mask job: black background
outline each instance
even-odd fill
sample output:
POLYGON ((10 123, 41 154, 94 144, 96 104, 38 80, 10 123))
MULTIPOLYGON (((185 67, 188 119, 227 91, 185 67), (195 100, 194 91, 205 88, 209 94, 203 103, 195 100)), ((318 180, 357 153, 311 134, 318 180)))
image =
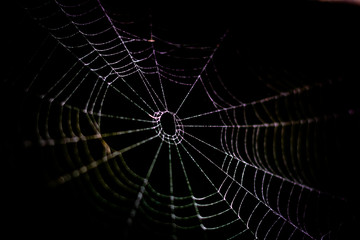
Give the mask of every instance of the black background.
MULTIPOLYGON (((210 2, 205 5, 194 6, 190 3, 169 3, 163 5, 131 6, 124 6, 113 1, 103 1, 105 5, 124 12, 142 15, 152 11, 154 24, 161 29, 166 29, 169 39, 177 39, 181 42, 200 42, 216 41, 227 28, 236 40, 247 64, 256 70, 272 69, 304 74, 314 80, 325 79, 341 80, 341 88, 332 94, 340 101, 335 101, 334 108, 339 109, 345 113, 349 109, 354 109, 357 117, 346 120, 337 131, 336 138, 337 147, 329 166, 324 166, 329 173, 328 184, 324 183, 324 188, 348 199, 349 203, 348 208, 353 214, 344 225, 343 234, 351 234, 357 230, 359 207, 358 187, 360 182, 358 178, 359 146, 359 135, 360 131, 359 116, 360 103, 358 86, 360 63, 360 38, 358 33, 360 24, 360 7, 352 5, 312 2, 251 4, 237 3, 230 4, 210 2)), ((49 232, 56 234, 76 232, 80 234, 87 234, 79 230, 92 226, 102 232, 108 229, 107 225, 88 217, 86 210, 80 206, 81 200, 69 198, 69 190, 61 187, 54 192, 47 190, 30 159, 39 153, 34 150, 23 150, 22 135, 17 124, 19 106, 24 94, 15 80, 33 50, 33 46, 45 36, 45 30, 38 27, 36 23, 27 16, 21 5, 16 4, 2 7, 2 47, 1 118, 4 122, 2 126, 1 151, 2 205, 3 228, 12 234, 25 234, 49 236, 49 232), (62 221, 68 216, 72 217, 66 223, 62 221), (81 213, 75 216, 71 214, 74 210, 81 213)), ((259 93, 246 92, 248 98, 259 93)), ((229 82, 228 85, 236 87, 237 82, 229 82)))

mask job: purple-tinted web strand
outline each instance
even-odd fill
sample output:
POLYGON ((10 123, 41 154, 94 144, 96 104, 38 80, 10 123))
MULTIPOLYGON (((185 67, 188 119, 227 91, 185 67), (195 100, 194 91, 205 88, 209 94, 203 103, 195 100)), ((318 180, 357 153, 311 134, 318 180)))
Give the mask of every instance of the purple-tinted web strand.
POLYGON ((162 75, 160 73, 159 65, 157 59, 155 49, 154 47, 154 43, 153 42, 151 43, 153 50, 153 55, 156 67, 156 72, 158 76, 161 89, 161 91, 165 107, 165 110, 169 110, 168 109, 166 98, 162 81, 162 75))
MULTIPOLYGON (((305 87, 297 88, 293 89, 287 92, 281 92, 280 94, 253 101, 248 103, 242 103, 238 105, 228 107, 207 112, 195 115, 182 118, 182 121, 199 117, 213 114, 224 111, 241 108, 244 108, 250 105, 254 105, 256 104, 263 103, 279 99, 290 95, 291 94, 297 94, 300 92, 308 91, 311 89, 310 86, 303 86, 305 87)), ((278 109, 276 113, 279 117, 278 109)))
POLYGON ((264 161, 262 160, 260 155, 259 144, 256 143, 260 142, 259 136, 261 128, 257 128, 255 131, 255 129, 253 130, 252 141, 252 147, 254 159, 257 161, 259 167, 263 169, 267 169, 267 168, 263 163, 264 161))
POLYGON ((244 151, 248 161, 255 166, 257 166, 254 159, 252 158, 251 157, 249 153, 248 146, 249 146, 248 141, 248 135, 249 129, 247 128, 245 128, 244 139, 244 151))
POLYGON ((200 72, 193 84, 191 86, 189 90, 186 94, 176 111, 175 114, 177 114, 190 94, 192 91, 197 82, 200 80, 201 76, 206 69, 209 64, 213 58, 216 52, 220 46, 224 39, 227 35, 228 31, 226 31, 220 40, 220 43, 216 45, 216 46, 211 54, 203 67, 200 72))
MULTIPOLYGON (((126 83, 129 88, 144 102, 146 106, 147 106, 151 109, 152 113, 154 111, 138 94, 123 78, 119 78, 125 83, 126 83)), ((125 95, 112 85, 110 86, 113 88, 122 95, 133 103, 138 107, 149 115, 151 114, 149 113, 142 108, 125 95)), ((103 79, 103 77, 98 75, 99 74, 95 71, 99 69, 92 69, 84 62, 77 57, 76 57, 78 60, 82 62, 85 66, 89 67, 89 69, 103 79)), ((97 49, 90 43, 88 39, 84 36, 84 38, 87 42, 87 44, 91 46, 96 53, 97 51, 97 49)), ((67 49, 69 48, 61 42, 59 43, 67 49)), ((61 9, 64 14, 67 15, 67 13, 62 9, 61 9)), ((51 35, 56 39, 57 39, 52 33, 51 35)), ((106 62, 106 58, 105 60, 102 56, 101 58, 106 62)), ((114 70, 112 71, 116 73, 116 71, 114 70)), ((108 64, 108 66, 109 66, 111 67, 112 66, 108 64)), ((69 20, 73 23, 74 25, 73 21, 69 20)), ((77 26, 76 29, 78 29, 77 26)), ((99 54, 100 56, 102 55, 100 54, 99 54)), ((69 51, 71 52, 70 49, 69 51)), ((60 41, 59 39, 58 41, 60 41)))
MULTIPOLYGON (((211 96, 205 85, 201 76, 200 75, 199 79, 201 83, 208 98, 214 106, 216 108, 221 107, 219 108, 223 107, 217 103, 211 96)), ((206 74, 206 70, 204 73, 206 74)))
POLYGON ((58 3, 59 5, 65 8, 77 8, 82 6, 86 4, 92 0, 86 0, 84 1, 83 1, 77 4, 71 5, 69 5, 58 3))
MULTIPOLYGON (((284 137, 285 133, 285 127, 282 127, 281 130, 281 142, 280 140, 281 148, 282 155, 281 157, 283 161, 282 161, 285 166, 287 173, 290 175, 291 179, 296 179, 296 177, 295 177, 290 169, 288 162, 289 161, 286 161, 287 158, 285 154, 286 153, 285 148, 286 148, 285 145, 285 141, 284 137)), ((294 168, 296 167, 294 164, 294 168)))
MULTIPOLYGON (((154 57, 154 62, 156 66, 156 72, 158 76, 159 81, 162 95, 165 107, 165 110, 168 110, 168 107, 166 99, 164 90, 163 83, 160 72, 159 65, 156 55, 156 51, 154 45, 154 41, 151 42, 152 53, 153 59, 154 57)), ((150 13, 150 40, 153 40, 154 38, 153 31, 152 16, 150 13)))
POLYGON ((265 128, 265 130, 263 140, 263 147, 264 151, 263 158, 264 156, 264 161, 266 164, 266 165, 270 172, 275 172, 273 168, 269 162, 268 155, 269 155, 268 150, 268 143, 267 145, 268 140, 269 136, 268 138, 269 133, 268 133, 270 128, 265 128))
MULTIPOLYGON (((122 37, 119 33, 112 20, 99 0, 97 0, 98 3, 107 19, 113 29, 130 57, 135 67, 138 71, 140 78, 142 79, 145 86, 149 94, 157 109, 159 110, 159 108, 151 92, 148 87, 148 84, 154 93, 155 92, 151 85, 143 74, 136 62, 136 61, 127 47, 122 37)), ((163 105, 165 105, 164 104, 156 94, 159 102, 163 105)))
POLYGON ((210 125, 200 124, 185 124, 183 125, 186 129, 186 127, 191 128, 242 128, 246 129, 269 128, 287 127, 288 126, 300 125, 307 124, 316 123, 321 120, 335 119, 339 116, 332 114, 328 114, 330 115, 326 115, 319 117, 315 117, 309 118, 290 121, 277 122, 258 124, 230 125, 214 125, 208 124, 210 125))
POLYGON ((162 78, 164 78, 169 81, 180 85, 190 86, 191 84, 192 83, 187 83, 175 80, 169 77, 170 76, 174 77, 186 79, 186 78, 189 79, 194 77, 190 76, 183 76, 172 74, 163 70, 160 67, 159 69, 159 73, 162 78), (168 76, 164 74, 166 74, 170 75, 168 76))
POLYGON ((228 89, 224 83, 217 69, 216 65, 213 60, 212 62, 213 68, 213 69, 216 75, 216 79, 217 78, 221 85, 232 98, 237 102, 241 104, 243 104, 242 100, 241 102, 238 98, 237 99, 233 93, 232 95, 232 92, 228 90, 228 89))
MULTIPOLYGON (((228 106, 230 106, 232 105, 228 102, 219 94, 218 93, 215 89, 212 83, 212 81, 208 81, 206 82, 210 87, 211 91, 217 99, 218 99, 223 103, 228 106)), ((218 81, 222 83, 222 87, 227 91, 227 94, 228 92, 231 97, 232 94, 228 91, 229 90, 225 88, 221 80, 219 78, 218 81)), ((207 71, 205 71, 206 76, 209 80, 209 77, 207 71)), ((206 91, 208 91, 205 86, 203 82, 203 85, 206 91)), ((213 65, 215 66, 214 62, 213 65)))
MULTIPOLYGON (((99 57, 103 59, 106 64, 106 65, 103 66, 97 69, 91 69, 91 71, 95 72, 107 66, 109 66, 112 70, 112 72, 116 73, 121 80, 144 102, 145 106, 146 105, 150 108, 152 112, 154 111, 138 94, 117 72, 112 66, 112 64, 108 63, 106 59, 104 58, 104 54, 100 54, 97 48, 95 48, 94 44, 91 43, 86 36, 87 35, 82 34, 88 45, 92 47, 95 52, 98 53, 97 58, 99 57)), ((78 27, 74 21, 70 20, 71 22, 80 33, 82 33, 81 32, 78 27)), ((125 49, 129 54, 129 52, 126 47, 124 42, 121 38, 122 42, 122 43, 125 49)), ((62 9, 61 9, 63 13, 67 16, 69 14, 62 9)), ((85 66, 90 65, 90 63, 86 63, 82 61, 85 66)), ((129 55, 130 57, 132 56, 130 55, 129 55)), ((94 58, 93 62, 95 60, 94 58)), ((110 72, 109 76, 111 74, 110 72)))

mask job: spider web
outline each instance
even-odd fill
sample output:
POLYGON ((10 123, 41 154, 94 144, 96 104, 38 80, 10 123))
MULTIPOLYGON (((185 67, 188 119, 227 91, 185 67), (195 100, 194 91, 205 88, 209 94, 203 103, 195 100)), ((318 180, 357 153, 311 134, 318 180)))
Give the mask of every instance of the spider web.
MULTIPOLYGON (((205 239, 335 239, 345 221, 346 199, 328 190, 325 183, 330 177, 320 170, 331 164, 334 144, 336 138, 335 129, 349 119, 358 118, 358 106, 338 106, 331 93, 346 85, 340 80, 318 79, 314 81, 302 76, 280 73, 273 69, 256 69, 256 75, 244 65, 239 41, 242 37, 231 28, 221 28, 205 36, 206 40, 193 42, 180 34, 169 33, 158 21, 158 12, 140 11, 131 15, 117 6, 105 1, 68 1, 58 0, 26 6, 27 12, 42 28, 43 40, 33 45, 38 47, 15 83, 26 91, 21 114, 26 120, 20 120, 24 148, 33 152, 37 159, 33 164, 42 170, 40 182, 45 183, 60 204, 64 202, 78 202, 61 221, 54 225, 61 228, 60 222, 69 222, 74 231, 107 231, 131 239, 154 235, 158 238, 171 239, 183 239, 190 236, 205 239), (86 220, 77 215, 91 216, 91 221, 86 220)), ((203 34, 192 31, 192 37, 203 34)))

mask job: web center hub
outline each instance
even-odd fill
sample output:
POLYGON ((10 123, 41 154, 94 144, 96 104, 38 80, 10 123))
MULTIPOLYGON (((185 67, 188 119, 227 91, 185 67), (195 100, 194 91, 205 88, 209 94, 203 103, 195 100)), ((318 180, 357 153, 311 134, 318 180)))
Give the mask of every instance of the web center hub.
POLYGON ((155 112, 154 116, 155 120, 154 122, 155 128, 154 128, 157 133, 158 136, 164 141, 170 144, 174 144, 176 145, 178 144, 182 141, 184 132, 182 123, 180 119, 176 114, 169 111, 157 111, 159 112, 155 112))

